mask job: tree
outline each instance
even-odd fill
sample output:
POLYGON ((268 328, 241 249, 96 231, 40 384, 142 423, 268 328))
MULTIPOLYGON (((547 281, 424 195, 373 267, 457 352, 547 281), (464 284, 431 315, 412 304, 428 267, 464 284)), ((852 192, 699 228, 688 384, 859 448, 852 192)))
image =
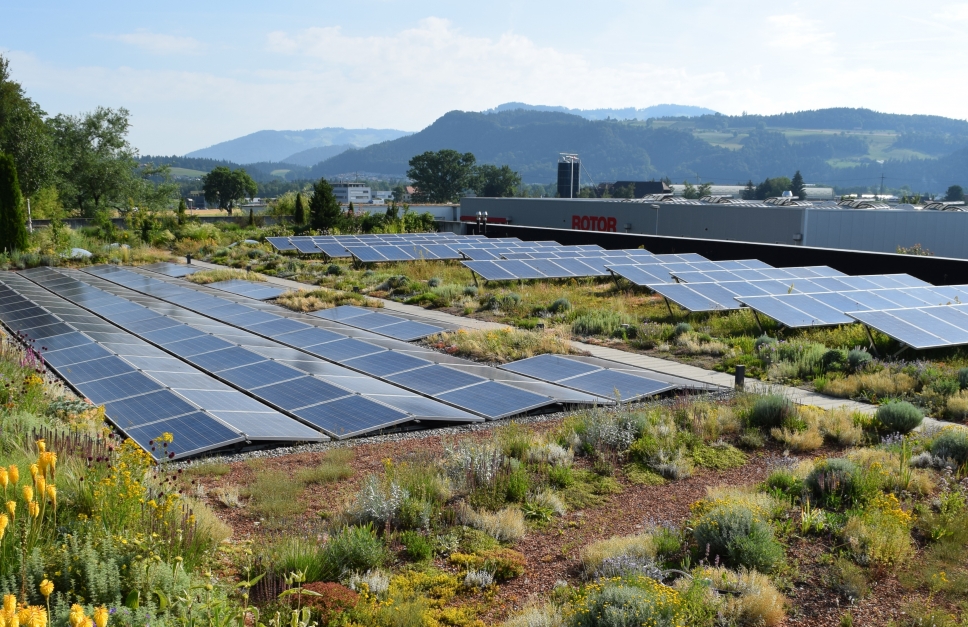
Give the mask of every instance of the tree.
POLYGON ((471 178, 471 186, 477 196, 486 197, 514 197, 516 188, 522 183, 521 176, 507 165, 497 166, 486 164, 474 169, 471 178))
POLYGON ((802 200, 806 200, 806 192, 803 178, 799 170, 797 170, 791 182, 790 191, 794 197, 802 200))
POLYGON ((321 230, 327 230, 337 226, 342 216, 342 209, 334 195, 332 187, 325 178, 321 178, 313 186, 313 194, 309 201, 309 219, 311 228, 321 230))
POLYGON ((60 186, 65 195, 71 198, 83 217, 91 217, 100 210, 127 209, 132 187, 137 181, 137 152, 126 139, 130 125, 129 112, 123 108, 116 110, 100 107, 93 112, 77 116, 58 115, 51 122, 56 144, 60 151, 61 162, 59 170, 60 186))
POLYGON ((301 225, 306 223, 306 212, 301 192, 296 195, 293 217, 295 223, 301 225))
POLYGON ((392 189, 393 199, 396 202, 402 202, 406 194, 406 190, 405 186, 398 184, 392 189))
POLYGON ((9 62, 0 54, 0 151, 9 154, 14 160, 22 193, 31 196, 52 182, 55 168, 55 153, 50 130, 45 122, 45 114, 38 105, 25 95, 20 84, 10 79, 9 62))
POLYGON ((756 187, 755 194, 755 199, 764 200, 769 198, 782 196, 784 191, 789 191, 791 186, 791 180, 785 177, 778 177, 766 179, 756 187))
POLYGON ((707 182, 701 184, 697 187, 696 194, 697 198, 701 198, 710 195, 712 187, 712 183, 707 182))
POLYGON ((254 214, 254 208, 250 207, 250 212, 248 218, 247 225, 253 228, 256 224, 254 214))
POLYGON ((187 219, 187 206, 185 202, 184 198, 180 198, 177 210, 176 215, 178 225, 184 225, 187 219))
POLYGON ((695 199, 699 198, 696 187, 687 180, 683 182, 684 188, 683 197, 687 199, 695 199))
POLYGON ((23 199, 19 185, 16 168, 13 158, 9 155, 0 152, 0 252, 24 251, 27 246, 27 236, 23 206, 23 199))
POLYGON ((434 203, 456 202, 469 186, 476 159, 472 153, 461 154, 454 150, 445 149, 437 152, 427 151, 410 159, 407 175, 416 187, 413 200, 434 203))
POLYGON ((965 196, 964 191, 962 187, 958 185, 953 185, 948 188, 944 201, 954 202, 965 201, 965 196))
POLYGON ((742 200, 752 200, 756 199, 756 188, 754 184, 751 179, 750 179, 742 193, 742 200))
POLYGON ((233 207, 238 200, 255 195, 258 190, 257 184, 242 167, 234 171, 224 166, 218 166, 206 175, 202 177, 204 194, 206 202, 212 204, 217 204, 219 208, 227 210, 230 216, 233 207))

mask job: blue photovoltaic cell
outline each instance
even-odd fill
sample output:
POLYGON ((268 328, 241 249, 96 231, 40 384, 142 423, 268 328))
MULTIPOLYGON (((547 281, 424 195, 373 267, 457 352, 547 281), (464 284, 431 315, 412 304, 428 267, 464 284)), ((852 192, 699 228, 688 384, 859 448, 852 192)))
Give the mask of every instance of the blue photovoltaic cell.
POLYGON ((197 337, 170 343, 164 345, 165 349, 172 352, 181 357, 189 357, 194 355, 235 346, 236 345, 210 335, 197 337))
POLYGON ((935 304, 920 298, 906 294, 898 290, 888 289, 886 290, 877 290, 872 293, 896 304, 897 307, 904 308, 915 308, 935 304))
POLYGON ((56 351, 49 351, 44 354, 44 359, 56 368, 68 365, 112 355, 109 351, 97 344, 91 343, 77 346, 56 351))
POLYGON ((251 389, 257 386, 267 385, 302 376, 302 372, 269 360, 218 372, 219 377, 243 389, 251 389))
POLYGON ((617 400, 627 401, 656 394, 677 387, 668 383, 612 370, 598 370, 598 371, 578 376, 559 382, 559 384, 586 392, 617 400), (619 395, 616 399, 616 390, 619 395))
POLYGON ((200 376, 197 370, 189 368, 185 371, 181 372, 167 372, 147 371, 146 373, 152 378, 158 381, 163 385, 175 390, 189 390, 193 389, 212 390, 234 390, 230 386, 209 376, 200 376))
POLYGON ((968 310, 959 307, 951 306, 936 306, 922 309, 931 315, 959 328, 968 330, 968 310))
POLYGON ((840 311, 823 303, 816 300, 811 296, 804 294, 791 294, 777 297, 792 306, 826 324, 851 324, 853 320, 840 311))
POLYGON ((351 254, 362 262, 385 262, 388 260, 373 248, 369 246, 347 246, 347 249, 351 254))
POLYGON ((160 330, 181 325, 178 321, 168 317, 159 315, 155 317, 127 323, 123 325, 127 330, 139 335, 147 332, 160 330))
POLYGON ((375 329, 373 332, 386 336, 404 341, 411 341, 439 333, 441 333, 444 329, 433 325, 403 320, 400 322, 375 329))
POLYGON ((713 311, 725 309, 723 306, 692 290, 686 284, 667 283, 663 284, 651 284, 646 286, 658 293, 686 309, 690 311, 713 311))
POLYGON ((479 261, 496 260, 500 258, 486 249, 462 248, 458 251, 469 259, 479 261))
POLYGON ((430 361, 396 351, 380 351, 382 352, 344 361, 342 365, 376 376, 382 377, 403 371, 430 365, 430 361))
POLYGON ((285 251, 298 250, 289 240, 287 237, 267 237, 266 240, 279 251, 285 251))
POLYGON ((97 405, 162 389, 161 385, 139 372, 131 372, 111 377, 79 384, 75 386, 88 398, 97 405))
POLYGON ((214 372, 247 365, 265 360, 265 358, 251 351, 236 346, 193 356, 186 358, 195 365, 205 370, 214 372))
POLYGON ((509 280, 518 279, 518 277, 495 261, 462 261, 461 263, 479 275, 486 280, 509 280))
POLYGON ((134 368, 126 362, 115 356, 110 356, 58 368, 58 373, 70 382, 75 385, 130 372, 134 372, 134 368))
POLYGON ((410 415, 357 395, 294 411, 295 415, 323 430, 333 437, 340 438, 350 437, 359 433, 392 426, 410 420, 410 415))
POLYGON ((533 259, 526 262, 526 264, 550 278, 562 278, 574 276, 574 274, 553 261, 546 259, 533 259))
POLYGON ((867 311, 863 312, 849 312, 850 316, 869 326, 878 330, 895 339, 916 349, 940 347, 951 345, 947 341, 914 326, 884 311, 867 311))
POLYGON ((908 287, 928 287, 932 284, 907 274, 896 274, 886 275, 908 287))
POLYGON ((36 341, 43 341, 45 338, 75 332, 74 328, 62 322, 38 327, 24 328, 19 331, 27 337, 36 341))
POLYGON ((261 398, 285 410, 290 411, 303 407, 329 401, 349 395, 348 391, 340 388, 314 377, 306 376, 295 379, 259 388, 254 392, 261 398))
POLYGON ((478 422, 484 420, 482 418, 438 401, 420 396, 388 396, 376 397, 380 400, 396 408, 412 414, 417 418, 424 419, 434 419, 472 421, 478 422))
POLYGON ((462 257, 458 252, 449 246, 430 244, 425 244, 420 247, 431 253, 440 259, 458 259, 462 257))
POLYGON ((742 302, 755 310, 764 314, 788 327, 793 328, 816 326, 823 323, 816 318, 782 301, 779 297, 771 296, 761 296, 759 297, 741 297, 742 302))
POLYGON ((372 313, 372 309, 368 309, 349 305, 344 305, 328 309, 320 310, 312 313, 311 315, 324 319, 336 321, 344 321, 354 317, 362 316, 372 313))
POLYGON ((336 243, 316 243, 317 248, 326 254, 329 258, 349 258, 351 255, 344 246, 336 243))
POLYGON ((83 334, 78 332, 73 332, 45 338, 40 348, 46 351, 53 351, 91 343, 91 339, 83 334))
POLYGON ((968 330, 950 324, 921 309, 902 309, 889 312, 895 317, 944 340, 951 344, 963 344, 968 343, 968 330))
POLYGON ((668 278, 664 278, 661 272, 647 270, 652 266, 620 265, 607 266, 609 270, 631 282, 636 285, 643 286, 650 284, 664 283, 668 282, 668 278))
POLYGON ((198 330, 186 325, 180 325, 175 327, 171 327, 159 330, 138 334, 143 338, 153 343, 163 345, 184 340, 205 336, 206 334, 198 330))
POLYGON ((250 411, 263 412, 269 410, 264 404, 232 388, 218 390, 181 389, 177 392, 206 411, 250 411))
POLYGON ((413 256, 403 249, 397 246, 389 245, 373 245, 372 249, 389 261, 408 261, 413 260, 413 256))
MULTIPOLYGON (((733 282, 729 282, 725 284, 707 283, 692 283, 688 284, 689 289, 721 306, 724 309, 736 309, 740 307, 740 303, 734 299, 738 294, 725 286, 734 286, 733 282)), ((747 292, 750 290, 742 290, 747 292)))
POLYGON ((385 378, 392 382, 431 396, 450 390, 487 381, 484 378, 440 365, 436 364, 429 366, 399 373, 385 378))
POLYGON ((221 317, 220 320, 228 324, 247 327, 248 326, 276 320, 279 319, 279 316, 271 313, 255 310, 251 310, 246 312, 240 313, 227 317, 221 317))
POLYGON ((844 294, 835 292, 823 292, 825 293, 810 294, 814 299, 827 305, 841 312, 865 310, 870 310, 868 307, 844 294))
POLYGON ((552 382, 601 369, 600 367, 579 361, 555 355, 545 354, 505 364, 499 367, 502 369, 552 382))
POLYGON ((518 278, 525 279, 536 279, 545 278, 543 274, 519 260, 502 260, 504 261, 491 262, 500 266, 518 278))
POLYGON ((857 301, 871 310, 879 310, 894 309, 899 308, 897 304, 889 300, 868 291, 858 290, 854 290, 841 293, 847 297, 857 301))
POLYGON ((299 239, 300 240, 293 239, 292 242, 299 252, 305 254, 318 254, 322 252, 312 241, 299 239))
POLYGON ((600 268, 592 266, 586 263, 581 259, 560 259, 555 262, 558 265, 571 272, 576 276, 604 276, 608 274, 604 267, 600 268))
POLYGON ((347 336, 320 328, 311 328, 274 336, 274 340, 298 347, 306 347, 347 338, 347 336))
POLYGON ((374 329, 401 321, 401 319, 393 316, 376 313, 366 313, 366 314, 349 318, 345 323, 353 326, 367 330, 374 329))
POLYGON ((330 342, 309 347, 303 347, 303 349, 312 354, 338 362, 386 350, 381 347, 359 340, 348 338, 346 339, 330 342))
POLYGON ((276 320, 250 326, 246 330, 250 332, 271 337, 297 331, 311 328, 311 325, 286 318, 280 317, 276 320))
POLYGON ((175 458, 181 458, 245 440, 242 436, 214 418, 202 412, 196 412, 189 415, 164 420, 142 427, 126 429, 126 434, 158 459, 163 455, 163 448, 157 447, 157 451, 152 452, 150 442, 155 440, 164 433, 172 433, 173 441, 166 450, 173 453, 175 458))
POLYGON ((439 399, 457 406, 493 419, 524 412, 553 403, 555 399, 492 381, 487 382, 436 395, 439 399))

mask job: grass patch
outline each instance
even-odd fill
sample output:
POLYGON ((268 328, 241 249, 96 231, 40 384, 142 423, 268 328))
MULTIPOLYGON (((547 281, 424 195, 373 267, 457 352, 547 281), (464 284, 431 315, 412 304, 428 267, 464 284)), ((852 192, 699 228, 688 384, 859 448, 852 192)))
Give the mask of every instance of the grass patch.
POLYGON ((337 291, 325 289, 301 290, 286 292, 276 299, 276 303, 291 310, 301 312, 311 312, 346 305, 352 305, 364 307, 380 308, 384 306, 382 301, 370 298, 358 293, 337 291))
POLYGON ((219 269, 205 270, 185 276, 186 280, 197 284, 204 285, 217 282, 229 280, 243 280, 257 282, 266 282, 266 277, 258 273, 243 270, 231 269, 223 269, 219 269))
POLYGON ((430 339, 436 348, 442 349, 449 353, 489 362, 504 363, 542 354, 568 354, 573 352, 565 331, 560 328, 535 331, 507 328, 502 330, 482 331, 468 331, 460 330, 454 333, 442 333, 430 339))
POLYGON ((668 481, 663 477, 643 464, 634 462, 626 465, 623 469, 628 480, 633 484, 640 485, 656 486, 665 484, 668 481))
POLYGON ((191 478, 219 478, 231 473, 231 467, 228 463, 216 461, 204 461, 202 462, 190 465, 184 470, 184 474, 191 478))
POLYGON ((306 506, 299 498, 302 491, 302 484, 294 481, 288 473, 280 471, 268 471, 261 465, 253 465, 256 476, 254 482, 244 488, 243 495, 249 499, 249 507, 256 513, 269 519, 290 517, 305 512, 306 506))
POLYGON ((301 469, 295 474, 296 481, 303 485, 324 484, 346 479, 353 475, 353 470, 350 464, 355 455, 351 448, 340 448, 327 452, 316 466, 301 469))

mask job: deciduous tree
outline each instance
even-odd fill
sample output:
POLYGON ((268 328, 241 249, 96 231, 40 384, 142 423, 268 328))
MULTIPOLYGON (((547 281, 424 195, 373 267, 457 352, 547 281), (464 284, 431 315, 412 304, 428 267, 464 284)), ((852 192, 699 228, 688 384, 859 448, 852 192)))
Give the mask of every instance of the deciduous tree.
POLYGON ((204 195, 207 203, 216 204, 221 209, 226 209, 231 216, 231 211, 237 201, 247 197, 254 196, 258 190, 257 184, 244 169, 231 170, 224 166, 218 166, 202 178, 204 195))
POLYGON ((475 168, 472 174, 472 186, 477 196, 486 197, 511 197, 515 195, 515 191, 522 181, 521 176, 507 165, 499 166, 485 164, 475 168))
POLYGON ((435 152, 427 151, 410 159, 407 175, 413 182, 415 189, 414 200, 435 203, 456 202, 462 193, 471 186, 471 178, 476 160, 472 153, 461 154, 449 148, 435 152))
POLYGON ((962 187, 958 185, 951 185, 947 190, 945 197, 945 201, 953 202, 964 201, 965 197, 964 191, 962 187))

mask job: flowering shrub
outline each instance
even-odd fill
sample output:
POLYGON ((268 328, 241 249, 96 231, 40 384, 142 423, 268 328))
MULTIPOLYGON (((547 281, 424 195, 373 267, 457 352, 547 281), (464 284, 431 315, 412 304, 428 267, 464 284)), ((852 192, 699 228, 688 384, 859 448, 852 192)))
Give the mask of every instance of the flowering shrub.
POLYGON ((893 567, 909 558, 913 553, 910 531, 913 521, 912 515, 902 509, 898 500, 893 494, 883 494, 875 497, 864 511, 860 514, 849 518, 843 532, 844 537, 849 545, 855 561, 862 565, 876 565, 893 567))
POLYGON ((679 592, 650 578, 640 576, 623 579, 618 578, 603 580, 584 586, 568 611, 568 624, 572 627, 624 627, 632 625, 646 625, 650 627, 677 627, 686 623, 679 592))
POLYGON ((776 539, 772 528, 762 511, 758 511, 746 504, 724 500, 715 501, 708 510, 700 515, 694 523, 693 536, 697 544, 700 556, 711 561, 721 561, 728 565, 743 566, 765 572, 771 572, 783 559, 784 553, 783 548, 776 539))

